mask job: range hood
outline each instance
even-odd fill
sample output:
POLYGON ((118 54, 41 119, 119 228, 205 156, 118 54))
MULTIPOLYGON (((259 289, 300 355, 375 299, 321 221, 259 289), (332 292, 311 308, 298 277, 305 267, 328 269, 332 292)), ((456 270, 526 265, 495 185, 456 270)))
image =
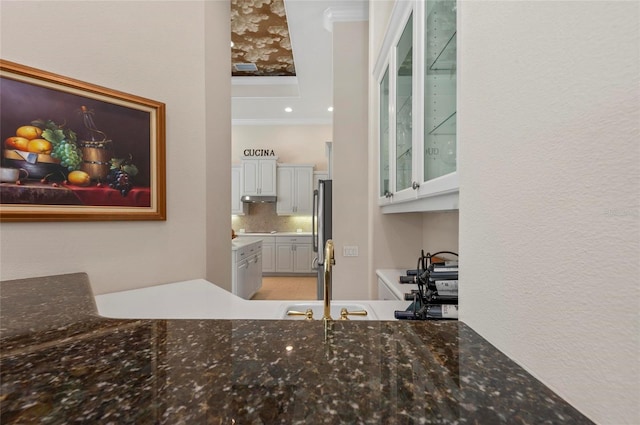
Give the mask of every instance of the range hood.
POLYGON ((252 195, 245 195, 241 197, 241 202, 246 203, 275 203, 278 197, 274 196, 270 196, 252 195))

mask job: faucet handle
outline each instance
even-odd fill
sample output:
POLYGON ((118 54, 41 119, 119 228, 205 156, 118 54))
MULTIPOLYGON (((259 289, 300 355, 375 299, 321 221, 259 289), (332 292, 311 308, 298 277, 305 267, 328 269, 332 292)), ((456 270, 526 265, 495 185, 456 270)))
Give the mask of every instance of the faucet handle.
POLYGON ((313 312, 310 308, 303 312, 292 310, 287 311, 287 315, 290 316, 305 316, 307 321, 308 320, 313 320, 313 312))
POLYGON ((345 308, 342 308, 340 314, 340 320, 351 320, 347 317, 350 315, 359 316, 367 316, 368 314, 366 310, 349 311, 345 308))

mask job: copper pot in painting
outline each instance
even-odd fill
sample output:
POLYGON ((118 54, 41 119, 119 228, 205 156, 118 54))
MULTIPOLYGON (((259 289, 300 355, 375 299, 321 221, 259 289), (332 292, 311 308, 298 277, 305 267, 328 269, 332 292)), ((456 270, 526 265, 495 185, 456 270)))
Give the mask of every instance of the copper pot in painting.
POLYGON ((93 141, 81 140, 79 144, 83 160, 80 167, 81 170, 89 174, 92 180, 102 180, 106 178, 109 172, 111 164, 110 160, 113 156, 112 145, 112 141, 110 140, 93 141))
POLYGON ((107 140, 107 136, 104 132, 97 129, 93 119, 94 112, 83 105, 80 110, 86 130, 85 140, 80 140, 79 145, 82 155, 83 160, 80 169, 90 175, 91 179, 99 181, 104 180, 109 173, 113 155, 112 140, 107 140))

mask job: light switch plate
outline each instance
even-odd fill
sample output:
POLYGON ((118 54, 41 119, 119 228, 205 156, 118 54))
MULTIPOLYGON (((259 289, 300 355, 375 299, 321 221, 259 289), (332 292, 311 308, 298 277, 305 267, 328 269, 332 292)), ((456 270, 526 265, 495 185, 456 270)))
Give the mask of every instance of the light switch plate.
POLYGON ((358 246, 344 246, 343 249, 343 256, 346 257, 356 257, 359 255, 358 252, 358 246))

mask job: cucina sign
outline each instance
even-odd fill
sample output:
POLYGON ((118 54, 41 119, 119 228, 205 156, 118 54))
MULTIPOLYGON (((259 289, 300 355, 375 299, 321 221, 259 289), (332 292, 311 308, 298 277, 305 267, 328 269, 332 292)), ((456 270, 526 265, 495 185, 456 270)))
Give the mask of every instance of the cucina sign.
POLYGON ((243 151, 243 155, 249 157, 262 157, 275 156, 275 153, 273 149, 246 149, 243 151))

